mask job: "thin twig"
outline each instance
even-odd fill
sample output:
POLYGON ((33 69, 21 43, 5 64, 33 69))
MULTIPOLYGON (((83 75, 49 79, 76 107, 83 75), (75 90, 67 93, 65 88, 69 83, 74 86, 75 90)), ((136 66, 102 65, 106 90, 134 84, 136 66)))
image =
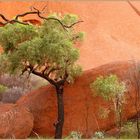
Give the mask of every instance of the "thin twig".
POLYGON ((41 11, 44 11, 47 7, 47 5, 45 5, 42 9, 41 11))
POLYGON ((8 22, 9 21, 4 15, 0 14, 0 16, 4 21, 8 22))
MULTIPOLYGON (((41 16, 42 13, 36 8, 35 7, 31 7, 31 11, 29 12, 24 12, 26 13, 16 15, 16 17, 14 19, 10 20, 6 18, 3 14, 0 14, 0 17, 6 22, 0 22, 2 25, 5 25, 9 23, 14 24, 14 23, 18 23, 26 25, 30 25, 28 23, 19 21, 19 19, 18 21, 19 17, 23 17, 29 15, 37 15, 40 19, 47 20, 55 20, 60 23, 60 24, 63 28, 65 31, 67 28, 71 28, 76 24, 77 24, 81 22, 84 22, 82 21, 78 21, 74 23, 73 23, 70 25, 66 25, 62 23, 59 19, 52 17, 47 18, 43 16, 41 16), (35 11, 32 11, 33 10, 35 11)), ((46 6, 41 10, 43 11, 46 7, 46 6)))

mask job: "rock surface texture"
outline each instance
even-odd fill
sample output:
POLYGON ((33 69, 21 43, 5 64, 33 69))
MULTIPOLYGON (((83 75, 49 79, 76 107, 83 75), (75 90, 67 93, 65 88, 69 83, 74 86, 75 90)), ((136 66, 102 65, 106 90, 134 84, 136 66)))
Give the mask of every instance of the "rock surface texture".
POLYGON ((26 109, 24 107, 20 107, 16 105, 12 104, 1 104, 0 107, 0 138, 16 138, 20 139, 27 138, 30 134, 33 127, 33 115, 26 109))
MULTIPOLYGON (((134 105, 135 99, 135 94, 138 89, 135 77, 135 64, 127 60, 134 58, 140 61, 140 17, 138 13, 132 7, 127 1, 104 1, 100 2, 96 1, 65 1, 59 2, 49 1, 35 2, 37 1, 27 2, 4 2, 4 1, 0 3, 1 14, 2 13, 8 18, 12 18, 16 15, 30 10, 31 5, 41 10, 46 4, 47 6, 45 12, 47 13, 46 15, 50 12, 73 13, 78 15, 83 22, 76 26, 77 30, 84 31, 86 35, 82 45, 79 45, 80 51, 80 57, 79 62, 82 66, 84 70, 86 70, 80 78, 77 78, 74 85, 66 85, 64 90, 65 110, 65 115, 64 134, 68 134, 72 131, 79 131, 83 133, 87 137, 93 135, 93 132, 98 131, 103 129, 107 130, 114 126, 114 114, 112 111, 108 114, 108 118, 104 119, 100 118, 99 113, 100 107, 104 107, 109 110, 112 106, 112 104, 104 101, 104 100, 98 97, 93 97, 93 93, 91 91, 89 86, 91 82, 95 80, 97 76, 102 75, 106 75, 112 73, 117 74, 120 78, 122 80, 128 84, 128 90, 126 94, 126 103, 124 108, 124 112, 123 116, 124 120, 128 119, 136 114, 136 110, 134 105), (112 62, 113 60, 113 63, 102 66, 101 65, 112 62), (121 61, 126 61, 117 63, 114 61, 121 61), (97 68, 97 66, 101 66, 97 68)), ((53 124, 55 121, 57 116, 56 103, 56 99, 55 92, 52 86, 47 86, 39 89, 30 93, 22 98, 16 103, 21 106, 25 106, 33 113, 34 119, 34 126, 33 131, 40 135, 54 136, 54 130, 53 124)), ((132 3, 139 12, 140 9, 140 1, 132 1, 132 3)), ((35 16, 28 16, 22 20, 40 20, 35 16)), ((136 77, 140 78, 136 71, 136 77)))
MULTIPOLYGON (((46 15, 44 14, 42 15, 47 16, 51 12, 61 12, 62 14, 66 13, 70 13, 77 14, 84 22, 79 24, 75 26, 78 30, 85 32, 85 38, 83 42, 80 46, 80 57, 79 62, 82 66, 84 70, 90 69, 113 61, 128 60, 135 58, 140 60, 140 38, 139 40, 140 34, 140 17, 129 4, 127 1, 98 1, 84 0, 80 2, 76 0, 68 1, 61 1, 57 2, 49 0, 47 1, 31 1, 26 2, 16 1, 10 1, 6 2, 2 1, 0 3, 0 8, 1 12, 0 13, 4 14, 7 18, 11 19, 17 14, 23 13, 30 10, 30 7, 33 6, 41 10, 46 4, 47 6, 45 10, 46 15)), ((140 10, 140 1, 130 1, 136 7, 139 12, 140 10)), ((32 15, 33 16, 26 16, 25 20, 36 19, 40 20, 36 16, 32 15)))
MULTIPOLYGON (((123 119, 126 120, 130 118, 136 114, 135 104, 136 94, 138 88, 136 82, 135 76, 140 79, 139 75, 136 71, 136 67, 138 70, 138 64, 136 64, 132 61, 124 61, 122 62, 117 62, 104 65, 84 72, 82 76, 76 79, 75 83, 72 85, 66 85, 64 89, 64 93, 65 115, 65 121, 64 125, 63 134, 66 135, 73 131, 79 131, 83 133, 87 137, 92 136, 95 131, 106 130, 111 129, 115 124, 114 111, 112 111, 113 104, 109 102, 105 101, 99 97, 95 97, 90 88, 90 83, 94 81, 98 76, 103 75, 115 74, 123 81, 127 84, 126 102, 124 108, 123 119), (102 107, 111 111, 105 119, 101 118, 100 111, 102 107)), ((21 98, 16 104, 27 107, 33 113, 34 119, 34 127, 33 129, 37 134, 42 135, 53 136, 55 131, 53 124, 55 121, 57 116, 56 103, 56 94, 52 86, 47 86, 41 88, 26 95, 21 98)))

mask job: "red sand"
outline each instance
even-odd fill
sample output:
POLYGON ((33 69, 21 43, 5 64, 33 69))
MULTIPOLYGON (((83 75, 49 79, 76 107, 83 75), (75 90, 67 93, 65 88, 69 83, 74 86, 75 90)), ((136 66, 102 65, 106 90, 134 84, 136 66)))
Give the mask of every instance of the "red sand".
MULTIPOLYGON (((21 13, 28 11, 30 6, 34 6, 40 9, 47 5, 46 12, 51 12, 74 13, 79 15, 80 19, 84 20, 84 23, 80 23, 78 26, 79 30, 84 31, 86 34, 85 39, 81 46, 80 45, 80 50, 81 54, 79 62, 83 67, 85 69, 90 69, 97 66, 110 62, 118 60, 127 60, 135 58, 136 59, 140 59, 140 17, 132 8, 126 1, 68 1, 58 2, 60 1, 55 2, 51 1, 43 2, 37 2, 0 2, 0 12, 10 18, 14 17, 16 14, 21 13)), ((140 10, 140 1, 132 1, 133 5, 140 10)), ((25 19, 35 19, 35 17, 28 17, 25 19)))

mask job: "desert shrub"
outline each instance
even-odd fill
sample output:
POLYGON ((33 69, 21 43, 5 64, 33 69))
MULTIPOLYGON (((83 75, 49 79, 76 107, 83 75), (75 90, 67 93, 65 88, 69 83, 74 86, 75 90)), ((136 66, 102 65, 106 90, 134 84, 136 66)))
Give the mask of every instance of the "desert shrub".
POLYGON ((81 132, 73 131, 64 139, 77 139, 75 140, 80 139, 81 139, 83 134, 81 132))
MULTIPOLYGON (((93 82, 90 84, 91 89, 96 91, 96 93, 97 95, 102 97, 107 101, 112 101, 113 103, 114 108, 115 116, 116 125, 118 126, 120 131, 119 133, 120 135, 122 124, 122 116, 123 106, 125 102, 125 95, 124 97, 126 90, 126 84, 122 81, 120 81, 118 77, 116 76, 118 75, 111 74, 106 76, 101 76, 97 77, 97 79, 93 82)), ((118 137, 120 136, 119 134, 118 137)))
POLYGON ((6 91, 7 89, 7 87, 1 84, 0 85, 0 93, 2 93, 6 91))
MULTIPOLYGON (((137 134, 136 121, 131 122, 133 121, 128 121, 126 122, 125 122, 121 130, 120 137, 120 139, 137 139, 137 134)), ((117 139, 113 136, 109 135, 105 134, 105 139, 117 139)))
POLYGON ((29 81, 26 77, 26 76, 19 77, 21 76, 17 75, 11 75, 13 76, 6 74, 2 75, 0 77, 0 84, 3 86, 0 86, 1 98, 0 100, 4 103, 15 103, 20 97, 26 93, 31 90, 30 82, 29 81), (5 87, 7 88, 4 88, 5 87))
POLYGON ((96 94, 103 97, 106 100, 110 100, 115 99, 113 98, 117 96, 121 98, 125 92, 126 90, 126 86, 124 82, 118 80, 120 79, 116 76, 117 75, 112 74, 108 76, 101 76, 97 77, 97 78, 94 82, 90 84, 91 89, 96 91, 96 94))
POLYGON ((20 97, 34 89, 36 89, 44 85, 46 85, 46 81, 44 84, 44 81, 40 78, 36 77, 38 76, 31 75, 29 78, 26 74, 22 76, 16 75, 11 75, 5 74, 0 76, 0 101, 2 101, 4 103, 15 103, 20 97))
POLYGON ((22 96, 26 93, 26 90, 28 91, 28 89, 22 89, 24 88, 18 87, 15 87, 11 88, 6 91, 2 94, 2 100, 0 100, 4 103, 14 103, 22 96))
POLYGON ((2 100, 3 94, 8 88, 5 86, 1 84, 0 85, 0 102, 2 100))
POLYGON ((96 131, 98 132, 95 132, 93 138, 101 139, 105 138, 105 136, 104 132, 100 131, 96 131))
POLYGON ((133 122, 129 121, 127 122, 123 125, 120 136, 120 138, 125 139, 134 139, 135 138, 136 140, 137 136, 137 131, 136 122, 133 122))
POLYGON ((24 88, 28 86, 28 82, 24 82, 26 81, 27 81, 27 80, 26 76, 13 75, 5 74, 3 75, 1 75, 0 78, 0 84, 7 86, 8 88, 17 87, 23 87, 24 88))

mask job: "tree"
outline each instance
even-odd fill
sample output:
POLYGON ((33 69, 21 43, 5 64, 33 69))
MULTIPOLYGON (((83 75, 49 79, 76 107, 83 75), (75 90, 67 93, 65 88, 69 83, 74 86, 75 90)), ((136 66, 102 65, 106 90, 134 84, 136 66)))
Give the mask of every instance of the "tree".
MULTIPOLYGON (((136 117, 135 115, 136 119, 137 135, 137 138, 140 139, 140 110, 139 112, 140 104, 140 84, 139 75, 140 77, 139 72, 139 65, 134 59, 133 62, 134 66, 132 70, 133 71, 129 71, 130 75, 130 80, 132 84, 133 82, 135 86, 134 90, 135 90, 134 94, 135 92, 135 100, 134 104, 136 111, 136 117)), ((130 97, 131 99, 131 96, 130 97)))
POLYGON ((83 37, 83 32, 77 32, 72 26, 79 22, 77 16, 69 14, 63 16, 56 14, 51 15, 46 18, 41 16, 39 10, 33 8, 37 11, 33 12, 29 12, 19 15, 17 15, 14 19, 10 21, 6 21, 5 26, 0 28, 0 43, 3 48, 4 52, 0 58, 1 65, 0 67, 2 72, 18 73, 22 71, 22 75, 25 72, 29 72, 29 76, 31 73, 43 78, 55 87, 56 91, 57 98, 58 112, 58 116, 57 121, 54 125, 56 129, 55 130, 55 138, 62 138, 62 132, 64 120, 64 109, 63 96, 64 84, 67 82, 72 82, 76 76, 78 76, 81 72, 81 68, 76 62, 79 57, 79 52, 78 48, 74 47, 77 41, 80 41, 83 37), (40 18, 45 19, 41 26, 35 26, 18 20, 18 18, 24 16, 28 14, 33 14, 36 13, 40 18))
POLYGON ((116 124, 118 125, 119 129, 119 131, 121 131, 122 121, 122 107, 125 100, 124 99, 124 94, 126 90, 126 87, 124 82, 120 82, 117 76, 112 74, 111 75, 103 77, 103 76, 96 77, 98 78, 90 85, 92 90, 95 90, 97 95, 101 96, 102 97, 106 100, 108 101, 112 101, 114 105, 114 108, 116 116, 116 124))

